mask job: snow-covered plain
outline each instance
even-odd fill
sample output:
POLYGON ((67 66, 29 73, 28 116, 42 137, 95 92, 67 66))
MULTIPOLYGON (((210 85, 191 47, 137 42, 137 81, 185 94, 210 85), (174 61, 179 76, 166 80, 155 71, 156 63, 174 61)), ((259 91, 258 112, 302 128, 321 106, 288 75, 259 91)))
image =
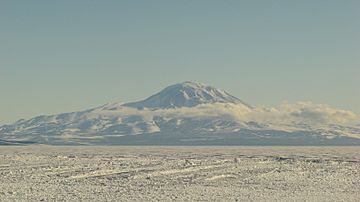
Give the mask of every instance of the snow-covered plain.
POLYGON ((124 146, 108 147, 88 147, 20 146, 2 146, 0 150, 0 201, 360 201, 360 147, 143 147, 128 147, 124 146))

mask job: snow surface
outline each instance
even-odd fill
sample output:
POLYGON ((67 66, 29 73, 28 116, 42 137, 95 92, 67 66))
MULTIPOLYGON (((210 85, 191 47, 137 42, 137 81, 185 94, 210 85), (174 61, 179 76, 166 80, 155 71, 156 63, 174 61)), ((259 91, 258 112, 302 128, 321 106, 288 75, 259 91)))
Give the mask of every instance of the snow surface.
POLYGON ((0 147, 0 201, 348 201, 359 201, 360 195, 360 147, 79 147, 51 147, 47 146, 25 147, 17 146, 15 147, 0 147))
POLYGON ((219 103, 226 103, 241 104, 245 105, 250 108, 252 108, 239 99, 235 97, 220 89, 214 87, 208 86, 204 84, 195 82, 184 82, 178 84, 172 85, 166 88, 160 92, 142 101, 124 104, 124 106, 134 107, 139 108, 165 108, 188 107, 192 107, 196 106, 200 104, 219 103))
POLYGON ((111 103, 85 111, 66 113, 49 116, 40 116, 27 120, 20 120, 13 124, 0 126, 0 141, 23 141, 46 144, 144 144, 241 144, 274 144, 285 145, 289 144, 296 145, 318 144, 322 145, 331 144, 346 145, 360 144, 360 126, 355 124, 360 122, 358 115, 348 111, 308 102, 300 102, 293 104, 285 103, 277 107, 253 107, 222 90, 199 83, 191 82, 185 82, 170 86, 158 93, 143 101, 131 103, 111 103), (160 142, 155 141, 160 138, 160 142))

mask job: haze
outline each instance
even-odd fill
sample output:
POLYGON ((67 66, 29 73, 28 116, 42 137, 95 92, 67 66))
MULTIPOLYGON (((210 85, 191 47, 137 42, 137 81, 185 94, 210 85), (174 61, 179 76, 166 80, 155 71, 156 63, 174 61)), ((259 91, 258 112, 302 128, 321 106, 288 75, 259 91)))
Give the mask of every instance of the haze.
POLYGON ((305 101, 328 104, 335 107, 360 113, 360 95, 357 91, 360 84, 360 2, 355 0, 337 1, 195 1, 32 1, 5 0, 0 2, 0 93, 0 125, 13 122, 21 118, 28 118, 42 114, 52 114, 85 109, 109 102, 120 101, 124 102, 140 100, 170 84, 191 80, 212 84, 223 89, 253 105, 276 105, 285 100, 292 102, 305 101))

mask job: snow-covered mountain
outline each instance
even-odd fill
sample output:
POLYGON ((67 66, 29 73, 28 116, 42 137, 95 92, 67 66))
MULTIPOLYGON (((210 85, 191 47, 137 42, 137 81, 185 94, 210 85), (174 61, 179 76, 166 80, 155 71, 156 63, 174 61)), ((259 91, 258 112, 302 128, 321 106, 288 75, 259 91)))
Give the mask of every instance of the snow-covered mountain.
POLYGON ((201 83, 189 82, 185 82, 173 85, 166 88, 160 92, 142 101, 130 103, 125 104, 124 106, 134 107, 139 108, 167 108, 188 107, 192 107, 196 106, 200 104, 223 103, 241 104, 250 107, 250 106, 244 103, 244 102, 222 90, 209 86, 207 86, 201 83))
POLYGON ((20 143, 18 142, 49 144, 159 144, 182 145, 297 145, 360 145, 360 127, 346 123, 358 121, 358 116, 349 111, 334 109, 324 105, 316 105, 309 103, 298 103, 294 105, 286 105, 280 108, 253 107, 222 90, 199 83, 191 82, 185 82, 170 86, 158 93, 142 101, 129 103, 112 103, 84 111, 47 116, 40 116, 27 120, 19 120, 13 124, 0 126, 0 144, 20 143))

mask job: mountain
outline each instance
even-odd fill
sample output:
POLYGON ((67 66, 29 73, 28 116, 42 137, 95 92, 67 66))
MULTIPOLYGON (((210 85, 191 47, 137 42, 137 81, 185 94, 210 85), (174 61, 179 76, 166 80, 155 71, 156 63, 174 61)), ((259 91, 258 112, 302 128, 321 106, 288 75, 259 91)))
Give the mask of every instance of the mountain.
POLYGON ((251 107, 244 102, 222 90, 209 86, 207 86, 201 83, 189 82, 184 82, 178 84, 172 85, 166 88, 160 92, 142 101, 130 103, 125 104, 124 106, 134 107, 139 108, 167 108, 188 107, 192 107, 196 106, 200 104, 219 103, 225 103, 242 104, 251 107))
POLYGON ((185 82, 170 86, 143 101, 127 103, 111 103, 83 111, 47 116, 40 116, 27 120, 19 120, 13 124, 0 126, 0 144, 20 143, 92 145, 360 145, 360 125, 341 123, 347 120, 358 121, 357 116, 351 112, 331 108, 327 106, 304 103, 300 103, 293 106, 286 106, 281 109, 271 108, 254 107, 220 89, 194 82, 185 82))

